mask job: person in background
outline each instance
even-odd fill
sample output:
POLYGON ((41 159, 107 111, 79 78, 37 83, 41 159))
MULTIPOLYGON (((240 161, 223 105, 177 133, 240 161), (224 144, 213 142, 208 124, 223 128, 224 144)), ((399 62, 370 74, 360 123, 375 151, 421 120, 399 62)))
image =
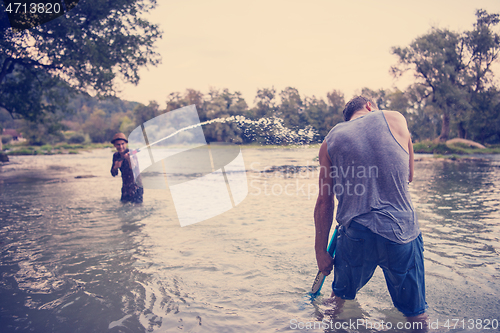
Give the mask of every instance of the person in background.
POLYGON ((318 268, 327 276, 334 267, 334 277, 332 299, 336 312, 340 312, 344 302, 355 298, 356 294, 371 278, 377 266, 382 268, 390 295, 396 308, 406 316, 408 321, 419 324, 421 332, 427 331, 426 310, 423 251, 423 242, 416 214, 411 201, 408 185, 413 179, 413 146, 405 118, 402 114, 396 111, 379 110, 371 99, 358 95, 347 103, 344 110, 344 122, 336 125, 325 138, 319 152, 320 169, 319 182, 319 193, 314 213, 316 235, 315 240, 315 249, 318 268), (340 224, 335 257, 334 260, 327 251, 328 238, 333 220, 334 204, 334 194, 338 201, 336 220, 340 224))
MULTIPOLYGON (((116 133, 113 137, 111 142, 118 151, 114 153, 112 162, 111 173, 113 177, 118 176, 118 169, 120 169, 122 178, 121 200, 122 202, 143 203, 143 189, 139 175, 135 180, 134 175, 133 168, 138 168, 138 164, 136 159, 130 157, 129 149, 127 148, 128 142, 126 136, 122 133, 116 133)), ((135 173, 139 174, 139 172, 135 173)))

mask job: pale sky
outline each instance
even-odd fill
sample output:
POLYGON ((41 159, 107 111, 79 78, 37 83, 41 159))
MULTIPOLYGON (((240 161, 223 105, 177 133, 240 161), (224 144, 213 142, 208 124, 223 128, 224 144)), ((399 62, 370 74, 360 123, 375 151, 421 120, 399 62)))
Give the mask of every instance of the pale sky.
MULTIPOLYGON (((147 17, 151 22, 158 23, 164 32, 163 37, 156 45, 162 59, 161 65, 140 70, 141 81, 138 86, 117 82, 121 98, 146 104, 154 99, 163 107, 169 92, 183 92, 190 87, 206 94, 211 87, 241 92, 247 103, 253 107, 257 89, 274 87, 278 92, 289 86, 297 88, 302 97, 314 95, 325 99, 327 92, 337 89, 343 92, 347 100, 364 87, 375 89, 406 88, 408 81, 394 79, 389 72, 391 66, 397 64, 397 57, 391 54, 391 46, 406 46, 417 37, 427 33, 432 27, 447 28, 456 32, 472 29, 476 9, 484 9, 491 13, 500 13, 500 0, 426 0, 420 1, 372 0, 344 1, 332 0, 181 0, 158 0, 159 5, 147 17)), ((500 77, 500 70, 496 70, 496 76, 500 77)))

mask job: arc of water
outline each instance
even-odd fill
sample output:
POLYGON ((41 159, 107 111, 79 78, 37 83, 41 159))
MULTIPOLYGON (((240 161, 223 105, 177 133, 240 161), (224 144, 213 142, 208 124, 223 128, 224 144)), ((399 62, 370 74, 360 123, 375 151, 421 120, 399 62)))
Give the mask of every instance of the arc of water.
POLYGON ((133 150, 132 153, 136 153, 142 150, 155 145, 172 137, 182 132, 201 126, 211 124, 216 122, 223 123, 234 121, 243 124, 248 124, 265 127, 274 125, 279 128, 274 130, 276 137, 282 136, 287 137, 292 140, 304 136, 311 141, 316 133, 313 128, 299 129, 296 134, 290 129, 283 126, 283 120, 279 118, 273 117, 271 119, 267 118, 262 118, 257 121, 252 120, 240 115, 232 116, 225 118, 219 118, 206 121, 191 125, 176 131, 167 136, 160 139, 143 147, 133 150))
POLYGON ((196 124, 188 126, 184 128, 180 129, 169 135, 158 140, 143 147, 134 150, 133 153, 136 153, 141 151, 142 150, 157 144, 158 143, 166 140, 184 131, 195 128, 200 126, 209 124, 215 122, 225 122, 227 118, 224 118, 224 121, 217 121, 221 119, 217 118, 219 119, 215 119, 196 124))

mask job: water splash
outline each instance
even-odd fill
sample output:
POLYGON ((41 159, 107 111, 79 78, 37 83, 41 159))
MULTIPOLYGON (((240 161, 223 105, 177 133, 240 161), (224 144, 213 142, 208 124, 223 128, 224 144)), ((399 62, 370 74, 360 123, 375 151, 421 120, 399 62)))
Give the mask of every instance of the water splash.
POLYGON ((259 134, 264 136, 267 144, 308 144, 314 141, 318 134, 316 130, 312 126, 308 125, 303 129, 294 130, 284 126, 284 120, 277 117, 262 118, 257 120, 252 120, 242 116, 238 115, 225 118, 214 119, 213 121, 223 120, 220 122, 234 122, 240 127, 244 129, 244 134, 248 136, 253 135, 255 136, 259 134))
MULTIPOLYGON (((303 129, 294 130, 284 126, 284 122, 283 119, 276 117, 263 118, 256 120, 252 120, 241 115, 236 115, 223 118, 218 118, 202 122, 185 127, 178 130, 165 137, 158 140, 150 144, 149 147, 173 137, 178 134, 198 127, 215 123, 235 123, 238 127, 242 128, 245 136, 254 138, 260 136, 264 136, 266 144, 308 144, 314 141, 314 140, 318 135, 317 131, 311 126, 307 126, 303 129)), ((143 147, 135 151, 139 151, 147 147, 143 147)))

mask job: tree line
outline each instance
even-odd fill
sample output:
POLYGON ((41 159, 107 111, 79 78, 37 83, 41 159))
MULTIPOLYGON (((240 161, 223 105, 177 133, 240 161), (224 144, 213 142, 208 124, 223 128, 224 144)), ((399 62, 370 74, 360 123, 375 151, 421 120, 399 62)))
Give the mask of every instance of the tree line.
MULTIPOLYGON (((66 107, 70 112, 46 115, 43 121, 32 121, 25 119, 14 120, 6 113, 0 111, 0 127, 9 128, 17 128, 30 143, 35 145, 52 144, 64 141, 72 143, 92 142, 97 143, 109 142, 114 133, 120 131, 128 135, 131 131, 145 122, 161 114, 192 104, 196 105, 201 122, 240 115, 250 120, 258 120, 264 118, 280 118, 284 126, 295 131, 308 128, 313 128, 315 135, 310 142, 321 142, 332 127, 343 121, 343 111, 346 101, 344 94, 339 90, 333 90, 327 94, 326 98, 302 96, 296 88, 288 87, 278 93, 275 88, 266 88, 258 90, 251 108, 239 92, 232 92, 228 89, 212 89, 207 93, 192 89, 187 89, 183 92, 170 93, 166 98, 165 108, 161 108, 158 102, 152 100, 148 105, 112 98, 103 100, 85 95, 79 95, 71 99, 66 107)), ((443 118, 440 110, 416 93, 412 87, 405 91, 385 89, 373 90, 364 87, 359 94, 372 98, 380 109, 395 110, 405 115, 414 141, 432 140, 439 137, 442 126, 443 118)), ((479 107, 471 110, 467 121, 453 116, 448 137, 461 137, 484 143, 500 143, 500 91, 491 86, 479 107)), ((208 142, 228 142, 240 144, 256 143, 263 144, 280 144, 281 142, 269 138, 268 134, 254 127, 251 132, 234 122, 208 124, 202 127, 208 142)))
POLYGON ((391 52, 398 57, 398 64, 391 69, 396 78, 406 72, 414 73, 415 82, 404 92, 410 104, 407 110, 408 120, 413 123, 414 135, 424 138, 436 137, 442 142, 453 136, 470 139, 483 143, 500 141, 500 99, 499 90, 494 78, 492 67, 498 60, 500 49, 500 36, 495 30, 500 22, 499 14, 490 14, 481 9, 476 11, 476 22, 471 30, 463 32, 454 32, 447 29, 434 28, 428 33, 417 38, 408 47, 394 47, 391 52), (424 128, 427 122, 429 129, 424 128))
MULTIPOLYGON (((159 103, 153 100, 146 105, 140 103, 124 101, 116 98, 102 100, 86 95, 79 95, 71 99, 67 105, 68 112, 64 113, 46 115, 43 121, 32 121, 25 119, 13 120, 4 112, 0 112, 0 123, 5 127, 17 127, 31 144, 41 145, 67 141, 74 143, 92 142, 97 143, 108 142, 115 132, 119 131, 127 134, 145 122, 161 114, 192 104, 196 105, 201 122, 235 116, 242 116, 249 120, 258 120, 264 118, 279 119, 285 128, 297 131, 306 128, 314 128, 315 135, 307 141, 320 142, 332 127, 343 120, 342 111, 345 104, 344 95, 339 91, 328 92, 326 100, 314 97, 301 97, 297 89, 288 87, 279 93, 273 88, 258 89, 254 107, 250 107, 239 92, 232 92, 228 89, 212 89, 206 94, 193 89, 188 89, 184 92, 169 93, 164 108, 160 108, 159 103)), ((240 126, 237 122, 217 122, 202 126, 207 142, 216 142, 278 144, 283 142, 278 138, 270 137, 265 128, 240 126)))
MULTIPOLYGON (((66 20, 60 19, 33 29, 15 33, 8 30, 0 36, 0 127, 18 127, 32 144, 54 143, 61 140, 105 142, 117 131, 128 133, 144 122, 158 115, 195 103, 201 122, 238 115, 254 120, 265 118, 279 119, 285 127, 294 130, 313 128, 316 133, 312 141, 320 142, 332 127, 343 120, 342 111, 346 101, 341 90, 333 90, 324 97, 302 96, 296 88, 288 87, 278 92, 274 87, 258 89, 251 107, 239 92, 233 92, 228 89, 211 89, 205 93, 193 89, 167 94, 165 109, 161 109, 155 100, 146 105, 124 101, 114 97, 113 79, 119 73, 125 81, 138 82, 138 70, 141 66, 158 64, 159 55, 154 52, 153 43, 162 35, 157 26, 138 18, 138 14, 154 8, 155 0, 128 0, 118 3, 110 3, 100 11, 91 15, 92 0, 71 10, 66 20), (126 20, 136 22, 139 29, 131 29, 126 20), (89 97, 88 91, 94 92, 97 97, 89 97), (77 49, 86 52, 70 52, 77 49)), ((490 14, 483 10, 476 10, 476 22, 470 30, 462 32, 434 28, 405 47, 394 46, 391 52, 397 57, 397 64, 390 69, 396 78, 408 72, 414 76, 414 82, 403 91, 396 89, 362 89, 358 93, 373 98, 380 109, 398 110, 405 115, 414 141, 433 139, 444 141, 455 136, 485 143, 500 143, 500 92, 491 67, 497 62, 500 50, 499 14, 490 14)), ((265 138, 265 130, 246 131, 235 123, 213 123, 203 127, 207 141, 223 141, 237 143, 282 143, 265 138)))

